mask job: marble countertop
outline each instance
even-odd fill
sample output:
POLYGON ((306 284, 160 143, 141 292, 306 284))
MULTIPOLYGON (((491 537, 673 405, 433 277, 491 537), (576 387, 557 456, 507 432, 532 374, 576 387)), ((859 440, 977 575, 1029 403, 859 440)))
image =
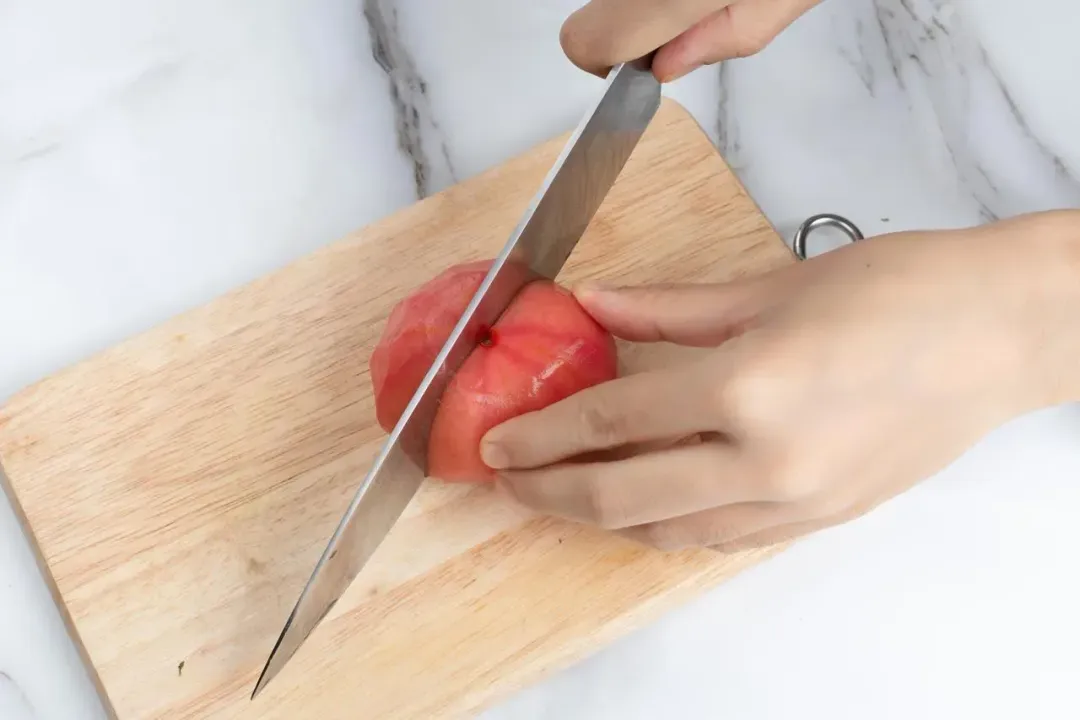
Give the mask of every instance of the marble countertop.
MULTIPOLYGON (((9 0, 0 14, 0 396, 238 285, 571 127, 599 85, 563 59, 556 35, 574 0, 455 0, 151 1, 9 0)), ((946 471, 859 521, 819 535, 486 714, 487 718, 744 718, 1079 717, 1080 580, 1074 554, 1080 543, 1080 413, 1066 406, 1024 418, 996 432, 946 471)), ((1080 93, 1075 93, 1080 5, 1069 0, 826 0, 760 56, 698 71, 665 90, 695 114, 774 225, 787 237, 807 215, 828 210, 848 215, 868 232, 964 225, 1035 209, 1080 205, 1080 93)), ((7 503, 0 500, 0 719, 93 720, 103 716, 7 503)))

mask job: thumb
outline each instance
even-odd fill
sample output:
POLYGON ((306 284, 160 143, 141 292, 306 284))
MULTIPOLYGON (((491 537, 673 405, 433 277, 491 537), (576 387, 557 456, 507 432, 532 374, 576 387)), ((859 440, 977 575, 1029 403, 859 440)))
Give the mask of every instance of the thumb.
POLYGON ((579 302, 593 318, 615 336, 635 342, 663 342, 702 347, 716 346, 743 332, 774 299, 774 284, 769 276, 727 284, 697 284, 606 289, 590 286, 578 287, 574 293, 579 302))
POLYGON ((653 61, 653 72, 664 82, 672 81, 699 67, 729 59, 753 55, 764 49, 783 30, 821 0, 741 0, 709 15, 659 49, 653 61))

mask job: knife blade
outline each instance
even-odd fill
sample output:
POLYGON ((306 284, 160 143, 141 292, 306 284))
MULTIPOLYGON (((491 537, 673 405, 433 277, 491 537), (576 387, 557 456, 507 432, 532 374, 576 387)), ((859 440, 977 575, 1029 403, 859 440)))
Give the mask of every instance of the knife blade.
POLYGON ((493 325, 523 285, 538 277, 554 280, 579 240, 659 107, 662 88, 651 72, 651 56, 616 66, 607 75, 604 90, 577 126, 511 236, 496 259, 382 447, 323 552, 271 652, 252 693, 253 700, 280 671, 344 593, 408 505, 426 477, 427 439, 442 390, 475 344, 468 328, 493 325))

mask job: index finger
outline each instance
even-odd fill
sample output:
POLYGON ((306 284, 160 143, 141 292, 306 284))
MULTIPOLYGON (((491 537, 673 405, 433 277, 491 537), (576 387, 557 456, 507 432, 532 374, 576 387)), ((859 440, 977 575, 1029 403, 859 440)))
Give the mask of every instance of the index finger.
POLYGON ((567 57, 578 67, 594 74, 603 75, 615 64, 636 59, 658 49, 707 16, 734 2, 734 0, 592 0, 572 14, 563 25, 560 40, 567 57))
POLYGON ((573 458, 587 452, 615 448, 628 444, 683 437, 699 432, 715 430, 718 420, 712 387, 714 382, 704 361, 685 366, 627 376, 583 390, 544 409, 516 417, 490 430, 481 441, 481 457, 493 469, 530 469, 573 458))

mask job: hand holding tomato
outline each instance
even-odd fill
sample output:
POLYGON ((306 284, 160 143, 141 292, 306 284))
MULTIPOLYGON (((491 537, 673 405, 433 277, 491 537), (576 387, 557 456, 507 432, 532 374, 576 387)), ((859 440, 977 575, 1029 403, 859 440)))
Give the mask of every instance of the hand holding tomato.
POLYGON ((614 335, 637 342, 664 341, 717 348, 696 364, 620 378, 585 389, 544 408, 511 419, 485 434, 481 452, 486 463, 500 471, 500 485, 518 501, 538 511, 615 530, 666 549, 701 546, 735 549, 775 543, 856 517, 943 468, 991 430, 1021 413, 1080 398, 1076 361, 1080 360, 1080 212, 1054 212, 1027 216, 978 229, 888 235, 849 246, 763 276, 722 285, 577 291, 579 303, 614 335), (583 453, 661 441, 666 446, 606 461, 580 461, 583 453))

